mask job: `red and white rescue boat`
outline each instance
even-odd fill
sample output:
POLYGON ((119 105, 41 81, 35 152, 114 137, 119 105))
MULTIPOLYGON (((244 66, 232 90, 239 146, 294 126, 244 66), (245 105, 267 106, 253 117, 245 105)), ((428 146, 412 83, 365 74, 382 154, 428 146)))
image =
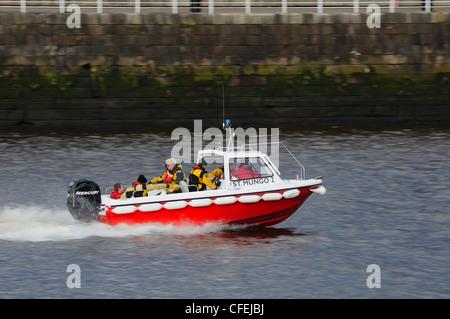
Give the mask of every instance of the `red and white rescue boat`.
POLYGON ((83 180, 72 182, 69 186, 67 205, 74 219, 85 222, 95 220, 112 225, 123 223, 129 224, 154 223, 181 225, 202 225, 208 223, 241 224, 252 226, 270 226, 280 223, 297 211, 312 193, 322 195, 326 193, 321 177, 310 179, 304 179, 305 171, 301 165, 297 179, 282 179, 279 171, 266 154, 251 150, 230 150, 201 150, 198 155, 198 163, 204 160, 208 163, 223 163, 224 174, 219 187, 215 190, 210 190, 189 192, 186 182, 180 182, 182 193, 168 193, 164 190, 154 190, 147 193, 146 197, 134 197, 123 199, 111 199, 109 194, 101 195, 99 187, 94 182, 83 180), (252 178, 238 179, 233 176, 232 169, 237 165, 247 163, 255 173, 252 178))

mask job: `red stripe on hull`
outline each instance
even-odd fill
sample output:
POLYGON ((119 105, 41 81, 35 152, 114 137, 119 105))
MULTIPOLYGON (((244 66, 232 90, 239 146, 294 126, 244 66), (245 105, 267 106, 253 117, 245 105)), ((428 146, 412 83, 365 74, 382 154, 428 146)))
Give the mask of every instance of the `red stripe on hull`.
MULTIPOLYGON (((107 207, 106 215, 101 217, 101 222, 113 225, 121 223, 131 224, 152 223, 156 223, 180 225, 201 225, 208 223, 243 224, 250 225, 269 226, 277 224, 283 221, 295 212, 311 194, 309 188, 300 189, 300 194, 294 198, 288 199, 283 198, 275 201, 267 201, 261 200, 255 203, 240 203, 238 200, 235 204, 222 205, 212 204, 206 207, 192 207, 188 205, 184 208, 171 210, 163 208, 158 211, 152 212, 142 212, 139 209, 132 213, 126 214, 115 214, 107 207)), ((257 195, 263 196, 263 193, 257 195)))

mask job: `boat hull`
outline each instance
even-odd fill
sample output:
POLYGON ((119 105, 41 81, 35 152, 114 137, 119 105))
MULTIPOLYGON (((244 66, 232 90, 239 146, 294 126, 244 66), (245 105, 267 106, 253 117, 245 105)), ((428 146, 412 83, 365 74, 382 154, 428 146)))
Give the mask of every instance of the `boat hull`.
POLYGON ((179 225, 202 225, 207 223, 238 224, 254 226, 270 226, 280 223, 297 211, 311 194, 311 189, 307 187, 260 193, 244 194, 232 196, 206 197, 193 199, 166 201, 125 205, 105 205, 105 211, 100 217, 101 222, 112 225, 116 225, 121 223, 130 224, 155 223, 179 225))

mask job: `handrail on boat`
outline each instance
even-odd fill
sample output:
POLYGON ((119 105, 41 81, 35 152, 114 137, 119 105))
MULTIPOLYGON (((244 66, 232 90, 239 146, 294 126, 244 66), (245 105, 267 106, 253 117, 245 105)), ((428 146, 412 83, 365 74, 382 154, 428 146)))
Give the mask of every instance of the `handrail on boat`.
MULTIPOLYGON (((107 187, 105 191, 105 195, 109 195, 111 194, 114 187, 107 187)), ((186 182, 186 185, 181 185, 180 186, 181 189, 185 186, 189 188, 189 187, 193 186, 193 187, 197 188, 197 192, 198 190, 198 185, 192 184, 187 184, 186 182)), ((143 190, 134 190, 131 197, 129 198, 133 198, 136 196, 134 196, 136 192, 143 192, 143 190)), ((132 186, 124 186, 125 189, 127 189, 132 186)), ((147 191, 147 195, 148 194, 148 192, 156 191, 154 190, 149 190, 151 191, 147 191)), ((161 189, 160 188, 161 192, 165 190, 166 189, 161 189)), ((180 184, 182 182, 181 180, 180 184)), ((157 188, 156 190, 158 190, 157 188)), ((157 195, 159 195, 158 193, 157 195)))
MULTIPOLYGON (((271 144, 281 144, 297 163, 300 169, 300 173, 301 174, 297 175, 297 179, 302 180, 304 180, 306 177, 306 170, 305 168, 300 162, 292 153, 283 142, 277 141, 279 142, 271 142, 271 144)), ((240 149, 243 150, 244 147, 250 147, 250 145, 259 145, 256 143, 253 143, 249 144, 245 144, 241 145, 240 149)), ((268 161, 269 164, 274 168, 276 172, 280 175, 278 168, 274 167, 272 161, 268 161)), ((250 148, 251 151, 254 151, 252 150, 254 149, 250 148)), ((267 155, 263 153, 264 155, 268 157, 267 155)))
POLYGON ((305 168, 299 161, 290 151, 287 147, 283 142, 277 142, 280 143, 282 145, 293 158, 297 163, 300 167, 300 176, 297 176, 297 180, 298 179, 302 180, 306 178, 306 172, 305 168))

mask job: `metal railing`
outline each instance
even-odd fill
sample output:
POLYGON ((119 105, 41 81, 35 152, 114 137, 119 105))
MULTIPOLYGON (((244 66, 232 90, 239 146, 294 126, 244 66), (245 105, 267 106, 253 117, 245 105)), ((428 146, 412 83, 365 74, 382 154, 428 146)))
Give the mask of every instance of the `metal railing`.
POLYGON ((66 13, 66 7, 70 4, 75 4, 82 9, 94 10, 98 13, 112 10, 124 12, 140 13, 144 10, 148 12, 166 12, 177 14, 180 10, 212 14, 217 13, 238 13, 253 14, 264 13, 283 14, 309 12, 325 13, 342 12, 365 12, 367 7, 374 4, 389 12, 394 12, 407 10, 412 11, 450 11, 450 0, 379 0, 367 1, 353 0, 345 1, 323 0, 307 1, 275 0, 230 0, 226 1, 208 0, 162 0, 158 1, 132 0, 111 1, 103 0, 13 0, 0 0, 0 12, 9 9, 15 9, 23 13, 35 10, 49 12, 54 11, 62 13, 66 13))

